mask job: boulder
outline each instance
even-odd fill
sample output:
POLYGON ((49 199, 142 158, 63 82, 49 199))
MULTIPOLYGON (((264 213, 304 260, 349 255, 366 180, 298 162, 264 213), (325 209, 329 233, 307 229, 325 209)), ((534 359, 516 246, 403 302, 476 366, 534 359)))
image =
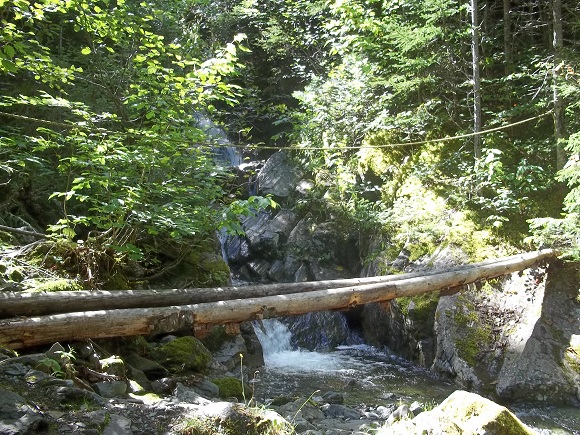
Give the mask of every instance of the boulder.
POLYGON ((298 167, 292 162, 288 154, 282 151, 275 153, 268 159, 259 173, 257 178, 258 188, 258 193, 265 195, 270 194, 276 197, 286 198, 294 192, 302 176, 302 174, 298 167))
POLYGON ((511 403, 519 401, 535 401, 577 405, 580 386, 580 361, 573 344, 580 328, 580 307, 577 283, 580 277, 579 265, 554 265, 547 269, 540 267, 513 274, 494 283, 485 283, 478 288, 474 284, 468 291, 441 297, 437 308, 435 327, 437 350, 432 369, 439 373, 448 375, 466 388, 474 390, 494 389, 498 397, 511 403))
POLYGON ((313 350, 331 350, 340 345, 360 344, 361 340, 349 327, 345 316, 343 312, 322 311, 282 319, 292 333, 292 346, 304 349, 313 350))
POLYGON ((541 292, 544 275, 528 271, 527 279, 533 281, 529 286, 519 285, 519 292, 526 299, 528 308, 518 316, 518 321, 513 324, 511 333, 506 337, 507 348, 497 379, 496 392, 501 398, 511 401, 545 401, 551 403, 578 404, 580 387, 580 294, 578 283, 580 279, 580 265, 576 264, 550 266, 545 283, 545 290, 541 292), (533 282, 540 285, 532 287, 533 282))
POLYGON ((218 433, 225 432, 235 434, 274 433, 292 433, 292 426, 278 414, 273 411, 260 409, 255 407, 251 408, 241 404, 225 402, 215 402, 206 405, 195 410, 193 414, 189 415, 181 429, 183 433, 218 433))
POLYGON ((359 412, 353 409, 340 404, 329 404, 321 406, 321 408, 324 413, 326 417, 333 418, 340 418, 347 419, 356 420, 360 418, 359 412))
POLYGON ((168 375, 168 370, 164 367, 158 363, 147 358, 143 357, 138 354, 134 352, 129 352, 124 358, 125 363, 135 369, 139 371, 144 373, 150 379, 158 379, 168 375))
POLYGON ((475 434, 498 435, 531 435, 536 433, 522 423, 519 419, 506 408, 476 394, 460 390, 455 392, 437 407, 430 411, 423 412, 413 419, 403 419, 378 431, 378 435, 400 435, 413 433, 438 433, 452 435, 470 435, 475 434))
POLYGON ((128 388, 126 383, 122 381, 113 381, 109 382, 99 382, 92 384, 93 388, 97 391, 100 396, 107 398, 120 397, 124 396, 128 388))
POLYGON ((206 405, 211 402, 203 397, 195 390, 191 388, 187 387, 180 383, 177 383, 174 391, 173 395, 179 402, 183 402, 198 405, 206 405))
POLYGON ((298 220, 296 213, 290 210, 283 209, 273 216, 268 212, 260 212, 257 216, 246 219, 243 223, 243 225, 250 248, 254 253, 263 254, 275 254, 282 245, 288 238, 291 232, 298 220))
POLYGON ((487 348, 489 339, 483 336, 487 328, 478 321, 479 317, 471 299, 474 291, 468 291, 464 293, 441 297, 437 307, 434 326, 437 343, 435 358, 431 368, 435 372, 449 376, 465 388, 478 390, 483 386, 483 382, 476 372, 475 367, 479 354, 487 348))
POLYGON ((206 372, 208 369, 212 360, 212 355, 203 345, 199 340, 191 336, 184 336, 176 339, 156 349, 152 352, 159 363, 174 373, 188 372, 206 372))

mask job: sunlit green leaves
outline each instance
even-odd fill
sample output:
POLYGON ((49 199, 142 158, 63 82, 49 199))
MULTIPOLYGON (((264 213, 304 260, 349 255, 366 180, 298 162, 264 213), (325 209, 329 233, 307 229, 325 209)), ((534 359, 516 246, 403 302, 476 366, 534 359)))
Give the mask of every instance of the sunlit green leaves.
POLYGON ((54 176, 56 190, 49 199, 61 202, 65 216, 50 229, 63 237, 71 237, 82 227, 98 231, 122 254, 135 259, 140 255, 134 244, 136 236, 148 233, 178 238, 212 233, 222 220, 224 193, 221 186, 228 174, 215 166, 205 133, 197 127, 196 111, 204 111, 220 100, 233 105, 238 89, 228 81, 238 70, 237 49, 245 36, 239 35, 213 55, 199 61, 191 56, 186 45, 179 42, 187 36, 176 33, 180 28, 179 9, 161 8, 159 2, 99 2, 87 0, 46 1, 38 5, 23 1, 4 1, 2 7, 11 11, 0 32, 6 44, 0 47, 0 75, 22 74, 23 81, 32 77, 58 90, 52 93, 31 80, 20 94, 6 95, 0 99, 3 110, 33 113, 34 128, 24 135, 22 124, 10 130, 0 129, 0 133, 11 138, 10 147, 2 148, 5 163, 0 168, 6 176, 14 176, 18 167, 29 172, 33 163, 54 176), (61 29, 62 34, 53 39, 52 28, 61 29))

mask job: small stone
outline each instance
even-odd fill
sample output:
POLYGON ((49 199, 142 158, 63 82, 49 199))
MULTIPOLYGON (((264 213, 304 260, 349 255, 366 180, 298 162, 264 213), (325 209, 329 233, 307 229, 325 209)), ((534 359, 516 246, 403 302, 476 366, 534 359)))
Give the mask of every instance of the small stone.
POLYGON ((322 399, 323 401, 329 404, 343 404, 344 402, 344 397, 342 393, 334 392, 330 391, 324 394, 323 393, 322 399))
POLYGON ((59 362, 63 360, 63 355, 66 351, 65 349, 60 343, 56 342, 50 348, 45 354, 46 357, 49 358, 53 359, 59 362))
POLYGON ((163 378, 152 382, 151 387, 154 393, 159 394, 170 394, 175 386, 175 380, 171 378, 163 378))
POLYGON ((193 389, 201 395, 205 397, 211 398, 215 398, 219 396, 220 392, 219 386, 212 382, 206 380, 202 380, 202 381, 194 385, 193 384, 193 389))
POLYGON ((394 410, 394 406, 387 407, 383 406, 378 406, 376 409, 377 414, 379 415, 381 419, 385 419, 389 417, 392 413, 394 410))
POLYGON ((333 418, 354 419, 359 419, 360 415, 358 411, 355 410, 342 405, 336 404, 329 404, 331 405, 326 405, 322 407, 322 409, 327 417, 333 418))
POLYGON ((105 428, 102 435, 131 435, 134 433, 131 429, 132 421, 129 419, 120 415, 112 414, 110 418, 109 424, 105 428))
POLYGON ((92 385, 101 397, 109 398, 124 396, 127 391, 127 384, 122 381, 113 381, 111 382, 98 382, 92 385))
POLYGON ((167 335, 160 340, 160 344, 166 344, 171 342, 178 338, 177 336, 173 335, 167 335))
POLYGON ((211 402, 200 395, 193 389, 187 387, 180 383, 177 383, 175 390, 173 394, 175 398, 181 402, 184 402, 197 405, 205 405, 211 402))

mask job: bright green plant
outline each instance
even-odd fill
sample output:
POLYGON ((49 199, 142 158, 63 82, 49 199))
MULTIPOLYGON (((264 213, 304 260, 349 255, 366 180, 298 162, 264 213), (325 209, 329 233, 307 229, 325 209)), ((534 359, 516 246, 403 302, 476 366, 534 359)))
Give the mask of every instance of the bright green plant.
POLYGON ((58 351, 54 352, 58 355, 58 359, 53 357, 48 357, 42 358, 39 362, 39 364, 49 370, 50 374, 55 377, 62 379, 71 379, 75 374, 74 362, 76 358, 72 349, 68 351, 58 351))

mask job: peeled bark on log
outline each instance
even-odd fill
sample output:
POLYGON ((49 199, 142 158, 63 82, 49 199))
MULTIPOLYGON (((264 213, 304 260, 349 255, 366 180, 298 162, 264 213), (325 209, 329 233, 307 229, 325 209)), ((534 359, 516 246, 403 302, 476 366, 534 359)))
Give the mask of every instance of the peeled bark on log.
MULTIPOLYGON (((176 305, 186 305, 213 302, 224 300, 253 298, 296 293, 300 293, 366 284, 393 282, 404 278, 423 277, 441 273, 435 270, 396 275, 374 277, 295 283, 271 284, 234 287, 127 291, 69 291, 49 293, 28 293, 20 292, 0 293, 0 319, 21 316, 40 316, 84 311, 158 307, 176 305)), ((495 259, 469 265, 459 266, 447 271, 459 271, 474 267, 480 267, 491 264, 507 263, 533 257, 539 259, 557 255, 551 249, 537 252, 495 259)))
POLYGON ((464 269, 438 273, 422 277, 402 278, 398 280, 307 292, 246 299, 237 299, 198 304, 166 307, 92 311, 27 318, 13 318, 0 321, 0 345, 16 349, 60 341, 70 341, 97 338, 165 333, 208 324, 240 323, 249 320, 301 314, 316 311, 350 308, 362 304, 387 301, 401 296, 412 296, 431 291, 459 286, 504 275, 528 268, 547 257, 555 256, 553 250, 521 255, 512 260, 472 266, 464 269))

